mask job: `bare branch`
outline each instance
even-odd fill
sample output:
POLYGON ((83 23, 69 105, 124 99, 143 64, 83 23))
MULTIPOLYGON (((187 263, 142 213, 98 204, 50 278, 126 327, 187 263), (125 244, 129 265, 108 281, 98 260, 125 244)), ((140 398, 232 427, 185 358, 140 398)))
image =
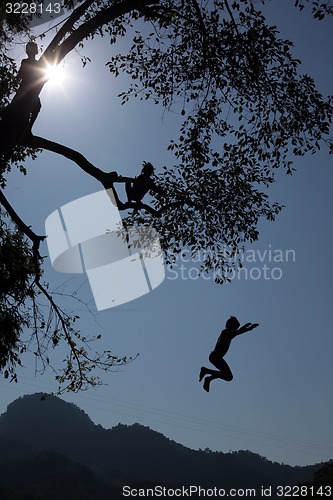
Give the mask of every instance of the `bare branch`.
POLYGON ((6 210, 13 221, 26 236, 33 242, 39 243, 44 240, 47 236, 38 236, 35 232, 31 230, 31 227, 27 226, 14 209, 10 203, 7 199, 2 191, 0 191, 0 203, 6 210))
POLYGON ((97 30, 99 28, 107 24, 121 16, 135 10, 140 10, 140 7, 142 7, 153 4, 159 4, 158 0, 124 0, 124 1, 100 11, 92 18, 81 25, 54 51, 54 61, 60 62, 75 46, 97 30))
POLYGON ((229 5, 228 0, 224 0, 224 2, 226 9, 227 10, 229 15, 231 19, 235 29, 238 35, 240 36, 239 30, 238 29, 237 24, 234 17, 231 9, 229 5))
POLYGON ((201 11, 199 6, 197 0, 192 0, 193 5, 197 15, 199 22, 203 35, 206 35, 207 31, 205 26, 201 11))
POLYGON ((0 202, 10 216, 12 220, 25 235, 31 240, 32 244, 32 256, 35 272, 36 280, 39 280, 41 276, 41 270, 40 265, 41 257, 39 251, 40 244, 46 237, 45 235, 41 236, 36 234, 29 226, 27 226, 14 209, 5 196, 1 190, 0 192, 0 202))
POLYGON ((114 183, 124 183, 128 181, 133 181, 134 179, 130 177, 125 177, 120 175, 115 171, 109 172, 105 172, 95 166, 90 162, 79 152, 68 147, 41 137, 30 135, 27 139, 26 146, 41 149, 46 149, 61 155, 76 163, 82 170, 93 177, 102 184, 105 189, 112 189, 118 206, 119 210, 125 210, 131 208, 135 210, 141 209, 145 209, 155 217, 160 216, 160 212, 141 202, 129 202, 124 203, 120 201, 117 193, 114 188, 114 183))
POLYGON ((118 174, 115 172, 106 173, 96 167, 85 158, 82 154, 75 150, 63 145, 35 135, 29 135, 26 139, 23 145, 29 147, 48 150, 61 155, 69 159, 75 163, 84 171, 100 182, 101 182, 104 187, 109 187, 108 185, 114 182, 118 174))
POLYGON ((41 57, 48 60, 52 54, 66 34, 71 32, 75 23, 84 13, 96 0, 87 0, 74 10, 68 19, 60 29, 48 46, 45 50, 41 57))
POLYGON ((68 330, 68 324, 65 316, 63 312, 59 307, 54 300, 52 296, 40 282, 36 277, 35 284, 43 294, 46 297, 54 311, 62 327, 62 331, 63 331, 66 339, 70 347, 71 353, 75 359, 79 372, 79 389, 81 389, 83 384, 84 379, 85 379, 80 360, 75 344, 68 330))
POLYGON ((136 211, 143 209, 147 211, 152 215, 155 217, 159 217, 161 215, 161 211, 156 210, 151 207, 148 205, 141 202, 129 202, 129 201, 125 203, 121 203, 120 210, 125 210, 131 208, 132 208, 136 211))

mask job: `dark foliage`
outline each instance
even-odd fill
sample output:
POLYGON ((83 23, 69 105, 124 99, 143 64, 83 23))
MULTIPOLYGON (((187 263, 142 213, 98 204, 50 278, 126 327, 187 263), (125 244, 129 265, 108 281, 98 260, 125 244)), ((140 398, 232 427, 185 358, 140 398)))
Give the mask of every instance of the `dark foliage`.
POLYGON ((20 363, 20 358, 19 354, 23 352, 25 348, 24 344, 20 340, 23 328, 29 326, 30 322, 30 312, 26 307, 27 298, 33 299, 34 295, 33 283, 35 278, 33 262, 31 256, 30 247, 26 238, 17 227, 12 227, 1 210, 0 229, 0 281, 1 285, 0 292, 0 370, 4 369, 7 364, 7 368, 4 372, 5 379, 14 375, 14 367, 16 363, 20 363))
MULTIPOLYGON (((151 99, 165 111, 172 111, 182 119, 178 137, 171 142, 168 149, 174 153, 174 164, 166 166, 154 180, 158 189, 153 202, 154 207, 130 201, 119 208, 126 211, 126 224, 154 227, 159 234, 166 262, 171 264, 185 248, 194 256, 201 252, 202 260, 201 272, 211 272, 218 283, 229 281, 230 273, 241 266, 240 255, 248 244, 259 238, 258 225, 261 219, 273 221, 282 209, 281 203, 270 200, 267 190, 274 181, 277 168, 292 174, 294 157, 317 152, 323 142, 332 150, 329 134, 333 110, 333 98, 320 95, 311 76, 301 74, 300 62, 293 55, 293 42, 281 38, 277 27, 269 25, 259 8, 260 4, 251 0, 208 0, 86 0, 79 3, 68 0, 64 3, 72 11, 54 30, 54 36, 38 61, 42 70, 48 64, 59 64, 67 54, 96 36, 106 37, 114 46, 124 35, 132 40, 129 50, 113 56, 106 63, 114 77, 123 72, 130 76, 132 84, 119 95, 124 104, 130 99, 151 99)), ((80 390, 99 383, 95 369, 108 370, 129 360, 114 356, 108 351, 90 357, 85 340, 74 324, 79 317, 62 311, 41 279, 43 266, 38 247, 44 236, 35 234, 1 192, 1 203, 10 218, 31 243, 29 251, 23 237, 17 240, 17 255, 21 263, 33 262, 34 281, 21 302, 13 300, 12 317, 4 316, 5 347, 1 352, 0 367, 15 380, 15 364, 19 362, 20 332, 27 319, 21 311, 32 310, 31 325, 36 354, 44 368, 50 365, 49 348, 65 342, 69 349, 64 368, 55 378, 68 390, 80 390), (50 304, 47 315, 34 298, 39 294, 50 304)), ((26 174, 25 159, 35 159, 40 149, 46 149, 74 161, 86 173, 112 189, 126 180, 114 172, 103 172, 74 149, 33 134, 32 103, 34 104, 46 82, 37 81, 24 99, 16 100, 19 84, 15 62, 9 55, 10 44, 18 34, 29 35, 29 27, 36 19, 35 15, 6 14, 5 3, 0 8, 0 185, 5 188, 5 179, 14 165, 26 174)), ((294 5, 301 10, 311 6, 314 18, 320 20, 333 13, 332 7, 327 3, 295 0, 294 5)), ((90 61, 82 55, 83 66, 90 61)), ((8 226, 8 231, 18 231, 8 226)))

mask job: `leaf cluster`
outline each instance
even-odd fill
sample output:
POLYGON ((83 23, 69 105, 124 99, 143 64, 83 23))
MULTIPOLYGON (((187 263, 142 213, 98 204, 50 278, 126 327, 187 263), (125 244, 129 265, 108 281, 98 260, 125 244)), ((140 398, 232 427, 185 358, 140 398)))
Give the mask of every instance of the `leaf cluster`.
POLYGON ((168 148, 176 156, 177 164, 165 170, 159 177, 160 186, 168 193, 167 200, 156 199, 156 208, 162 210, 163 218, 154 221, 150 213, 143 216, 136 213, 129 217, 128 223, 154 224, 161 235, 165 251, 170 260, 186 246, 193 254, 204 248, 209 256, 203 264, 203 271, 228 271, 225 260, 220 255, 226 245, 232 253, 237 253, 247 241, 255 241, 259 235, 257 227, 261 216, 272 221, 282 208, 280 204, 268 200, 267 189, 274 181, 276 168, 284 168, 289 175, 293 170, 293 157, 316 152, 320 147, 320 140, 327 140, 333 113, 333 99, 325 99, 317 90, 311 77, 299 73, 300 62, 292 56, 292 42, 280 38, 276 26, 269 26, 264 16, 251 1, 244 0, 230 4, 226 1, 197 2, 193 0, 160 1, 159 6, 146 12, 154 29, 149 33, 136 30, 130 51, 113 56, 108 64, 110 71, 116 76, 125 71, 131 78, 131 85, 120 96, 124 104, 131 98, 153 99, 155 103, 184 117, 178 140, 172 140, 168 148))
POLYGON ((302 10, 310 3, 313 16, 315 19, 322 20, 328 15, 332 15, 333 13, 333 6, 330 1, 326 2, 309 0, 295 0, 295 6, 302 10))
POLYGON ((43 373, 47 368, 51 368, 59 385, 58 392, 83 390, 101 383, 98 373, 122 366, 132 361, 133 357, 120 357, 107 350, 101 352, 93 351, 91 345, 96 341, 101 339, 101 335, 90 336, 82 335, 76 325, 80 317, 67 312, 60 307, 57 299, 66 297, 66 303, 76 298, 76 293, 66 295, 65 292, 50 292, 47 284, 41 282, 41 269, 42 259, 36 255, 36 250, 18 227, 10 221, 8 214, 2 208, 0 214, 0 341, 0 370, 5 377, 17 382, 17 367, 22 366, 21 357, 27 351, 34 353, 36 360, 36 372, 43 373), (67 354, 61 369, 54 369, 51 352, 63 345, 67 346, 67 354))
POLYGON ((0 294, 0 371, 7 367, 4 373, 7 378, 9 374, 15 379, 15 368, 16 364, 20 364, 20 355, 25 349, 24 345, 21 340, 22 330, 30 324, 30 312, 29 303, 34 299, 35 293, 33 286, 35 275, 35 271, 31 251, 27 240, 19 229, 11 224, 3 210, 0 210, 0 281, 1 285, 0 294))
MULTIPOLYGON (((107 36, 113 45, 123 36, 133 37, 129 49, 111 57, 107 64, 112 75, 128 74, 131 84, 120 94, 123 104, 132 98, 152 101, 167 111, 176 113, 181 124, 178 137, 172 138, 168 148, 174 156, 174 164, 165 167, 155 180, 165 195, 154 193, 153 209, 143 203, 139 206, 124 204, 124 209, 134 209, 126 218, 127 226, 153 227, 159 234, 166 261, 172 264, 186 247, 193 256, 204 251, 201 272, 213 272, 217 282, 228 281, 228 272, 241 265, 239 256, 247 243, 259 239, 259 219, 273 220, 283 207, 268 198, 267 190, 274 181, 276 169, 284 169, 287 174, 293 173, 293 157, 316 152, 323 141, 330 145, 329 133, 333 114, 333 97, 326 98, 319 93, 312 78, 300 73, 300 61, 294 58, 292 42, 281 38, 276 26, 269 25, 253 0, 118 0, 65 0, 67 7, 78 5, 59 25, 43 56, 46 60, 60 62, 68 53, 96 36, 107 36)), ((39 244, 43 238, 34 234, 10 206, 10 215, 18 227, 10 223, 6 214, 1 213, 0 250, 0 277, 5 286, 1 295, 0 339, 0 367, 8 378, 16 379, 15 366, 20 363, 20 353, 27 349, 35 353, 41 371, 51 366, 50 351, 64 342, 68 347, 63 373, 56 372, 56 380, 69 390, 80 390, 100 382, 95 374, 96 369, 108 370, 132 360, 115 356, 109 351, 99 353, 91 350, 90 343, 99 337, 82 335, 76 326, 78 317, 64 311, 41 279, 39 244), (31 335, 24 341, 22 334, 29 327, 31 335), (22 232, 32 241, 30 247, 22 232)), ((7 175, 14 164, 25 174, 25 160, 29 157, 35 160, 38 146, 60 154, 73 161, 109 189, 109 182, 126 182, 116 172, 104 173, 75 150, 34 135, 30 129, 17 134, 13 144, 6 135, 7 123, 13 131, 18 120, 9 104, 18 86, 15 61, 9 56, 8 47, 17 34, 29 34, 31 15, 5 15, 3 3, 0 7, 0 118, 6 117, 6 123, 0 121, 1 154, 0 159, 0 185, 4 189, 7 175)), ((310 3, 314 17, 320 20, 333 11, 329 3, 294 0, 300 10, 310 3)), ((138 246, 144 238, 151 240, 149 230, 138 232, 138 246)), ((35 88, 36 97, 42 88, 41 84, 35 88)), ((82 55, 83 66, 90 59, 82 55)))

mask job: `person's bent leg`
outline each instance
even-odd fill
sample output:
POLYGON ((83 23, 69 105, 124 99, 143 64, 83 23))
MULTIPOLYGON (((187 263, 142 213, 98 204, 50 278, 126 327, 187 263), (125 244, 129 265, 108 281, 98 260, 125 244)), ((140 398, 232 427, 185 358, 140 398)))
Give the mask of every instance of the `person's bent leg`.
POLYGON ((206 392, 209 392, 210 387, 210 383, 213 379, 215 377, 211 376, 207 376, 204 380, 203 387, 206 392))
POLYGON ((126 181, 125 184, 125 189, 127 197, 129 202, 132 200, 132 182, 130 181, 126 181))
POLYGON ((219 370, 219 376, 214 376, 214 378, 220 378, 228 382, 233 380, 233 375, 229 366, 227 362, 221 357, 214 355, 214 353, 211 353, 209 357, 209 361, 219 370))
POLYGON ((209 374, 211 375, 216 373, 218 371, 214 370, 213 370, 204 366, 202 366, 200 370, 199 379, 200 382, 205 376, 209 374))

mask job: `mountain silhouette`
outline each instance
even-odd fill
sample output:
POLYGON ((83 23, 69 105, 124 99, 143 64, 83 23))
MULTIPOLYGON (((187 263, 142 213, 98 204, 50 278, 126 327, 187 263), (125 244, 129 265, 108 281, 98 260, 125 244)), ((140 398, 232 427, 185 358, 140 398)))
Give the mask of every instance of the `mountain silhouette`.
POLYGON ((108 498, 122 498, 121 485, 146 484, 160 484, 174 486, 199 485, 203 487, 244 488, 257 488, 281 485, 291 485, 312 480, 314 472, 323 464, 303 467, 295 467, 274 463, 259 455, 246 451, 228 453, 192 450, 171 440, 159 433, 139 424, 129 426, 120 424, 109 430, 94 424, 86 413, 73 404, 51 395, 35 394, 21 397, 9 405, 6 412, 0 416, 0 499, 22 498, 8 495, 28 491, 32 499, 90 500, 108 498), (47 497, 38 495, 48 489, 47 497), (41 490, 34 488, 37 480, 41 490), (76 484, 75 494, 70 488, 76 484))

